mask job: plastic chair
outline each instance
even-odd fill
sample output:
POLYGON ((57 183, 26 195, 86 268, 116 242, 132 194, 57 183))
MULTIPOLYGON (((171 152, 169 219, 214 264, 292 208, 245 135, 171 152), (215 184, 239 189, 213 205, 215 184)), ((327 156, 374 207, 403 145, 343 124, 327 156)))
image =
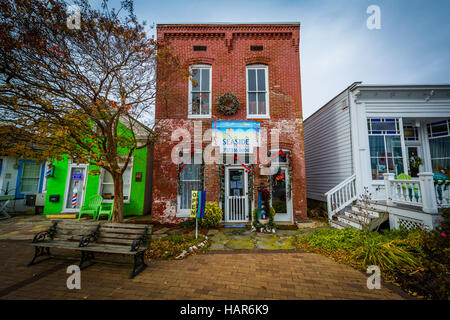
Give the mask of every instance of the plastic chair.
POLYGON ((81 217, 83 215, 92 215, 92 216, 94 220, 98 217, 97 216, 101 203, 103 199, 100 195, 94 195, 89 198, 88 202, 83 205, 79 212, 78 219, 79 221, 81 217))
POLYGON ((110 221, 112 217, 114 202, 112 203, 102 203, 99 210, 97 217, 97 220, 101 219, 100 218, 100 216, 104 215, 108 216, 108 221, 110 221))

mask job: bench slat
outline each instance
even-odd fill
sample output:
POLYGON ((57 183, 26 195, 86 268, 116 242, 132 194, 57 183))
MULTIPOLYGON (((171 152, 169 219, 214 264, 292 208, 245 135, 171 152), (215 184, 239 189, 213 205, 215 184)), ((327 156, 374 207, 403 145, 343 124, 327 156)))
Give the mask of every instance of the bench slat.
POLYGON ((61 222, 61 225, 75 225, 80 226, 78 225, 87 226, 95 226, 99 223, 104 227, 117 227, 130 229, 134 229, 143 230, 147 225, 150 229, 150 225, 140 224, 116 223, 109 222, 98 220, 100 221, 95 221, 93 220, 89 222, 84 222, 76 220, 70 221, 65 220, 65 221, 58 222, 58 226, 59 226, 61 222))
POLYGON ((102 226, 101 225, 100 232, 103 232, 114 233, 121 234, 119 233, 130 234, 141 235, 143 232, 143 230, 132 229, 116 228, 110 228, 102 226))
POLYGON ((111 238, 100 237, 97 241, 96 243, 107 243, 122 244, 126 245, 130 247, 133 241, 134 240, 129 239, 125 239, 111 238))

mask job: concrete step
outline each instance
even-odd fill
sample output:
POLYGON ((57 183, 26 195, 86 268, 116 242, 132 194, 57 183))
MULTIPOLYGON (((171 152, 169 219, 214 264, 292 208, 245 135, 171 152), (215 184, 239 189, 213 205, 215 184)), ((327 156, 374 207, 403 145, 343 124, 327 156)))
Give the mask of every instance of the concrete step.
POLYGON ((358 204, 352 206, 352 211, 363 214, 364 215, 368 215, 372 218, 379 218, 379 213, 376 208, 375 208, 371 206, 369 208, 365 208, 365 207, 358 204))
POLYGON ((338 221, 350 226, 359 230, 363 230, 363 224, 359 220, 351 218, 345 215, 338 215, 337 218, 338 221))
POLYGON ((78 214, 47 214, 46 217, 48 219, 76 219, 78 218, 78 214))
POLYGON ((331 227, 338 229, 342 229, 351 228, 352 226, 338 220, 333 220, 329 221, 331 227))
POLYGON ((350 218, 360 221, 365 224, 370 224, 371 220, 376 218, 374 218, 369 215, 364 214, 360 212, 346 210, 345 212, 344 210, 344 215, 350 218))

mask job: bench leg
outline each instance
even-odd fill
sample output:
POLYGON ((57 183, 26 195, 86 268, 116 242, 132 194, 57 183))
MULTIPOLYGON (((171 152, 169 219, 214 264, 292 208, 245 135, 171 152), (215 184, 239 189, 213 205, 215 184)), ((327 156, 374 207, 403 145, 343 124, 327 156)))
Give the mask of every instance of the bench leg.
POLYGON ((132 279, 146 268, 148 266, 145 264, 144 255, 145 251, 141 251, 134 256, 134 263, 132 273, 131 273, 129 278, 132 279))
POLYGON ((81 256, 80 265, 79 263, 80 270, 82 270, 96 263, 92 261, 91 262, 91 263, 87 265, 83 266, 84 263, 88 261, 92 260, 95 258, 93 252, 85 251, 81 251, 81 256))
POLYGON ((34 256, 32 260, 27 266, 31 266, 42 262, 48 260, 52 258, 51 256, 50 249, 49 247, 41 247, 35 246, 35 252, 34 256), (41 256, 48 256, 48 257, 37 262, 36 263, 36 258, 40 257, 41 256))

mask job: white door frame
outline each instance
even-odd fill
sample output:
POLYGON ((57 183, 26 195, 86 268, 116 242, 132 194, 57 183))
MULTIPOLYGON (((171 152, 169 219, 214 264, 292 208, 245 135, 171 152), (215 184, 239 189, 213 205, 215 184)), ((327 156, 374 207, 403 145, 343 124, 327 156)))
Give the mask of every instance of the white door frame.
POLYGON ((223 222, 237 222, 235 223, 244 222, 248 222, 250 221, 249 217, 250 217, 249 213, 248 202, 248 175, 247 171, 241 166, 239 165, 237 166, 231 166, 225 167, 225 221, 223 222), (245 216, 244 220, 234 220, 230 221, 229 218, 229 196, 230 198, 229 191, 229 171, 231 170, 241 170, 243 171, 244 183, 244 211, 245 209, 244 216, 245 216))
MULTIPOLYGON (((276 222, 292 222, 293 224, 292 203, 292 189, 290 197, 288 194, 289 191, 287 186, 292 182, 289 179, 289 170, 288 166, 283 164, 279 164, 278 166, 283 170, 284 169, 285 170, 284 175, 285 173, 286 187, 286 203, 287 213, 286 215, 282 215, 276 214, 274 218, 275 223, 276 222), (282 218, 284 219, 280 219, 280 217, 282 218)), ((272 189, 271 192, 271 197, 270 201, 272 207, 272 202, 272 189)))
POLYGON ((78 164, 69 163, 67 174, 63 205, 62 212, 69 212, 71 213, 75 212, 79 212, 80 209, 75 208, 66 208, 67 201, 69 196, 68 193, 70 185, 71 177, 71 173, 73 168, 83 168, 85 173, 83 179, 83 187, 82 192, 78 195, 80 195, 80 208, 84 205, 87 178, 87 174, 89 165, 85 164, 78 164))

